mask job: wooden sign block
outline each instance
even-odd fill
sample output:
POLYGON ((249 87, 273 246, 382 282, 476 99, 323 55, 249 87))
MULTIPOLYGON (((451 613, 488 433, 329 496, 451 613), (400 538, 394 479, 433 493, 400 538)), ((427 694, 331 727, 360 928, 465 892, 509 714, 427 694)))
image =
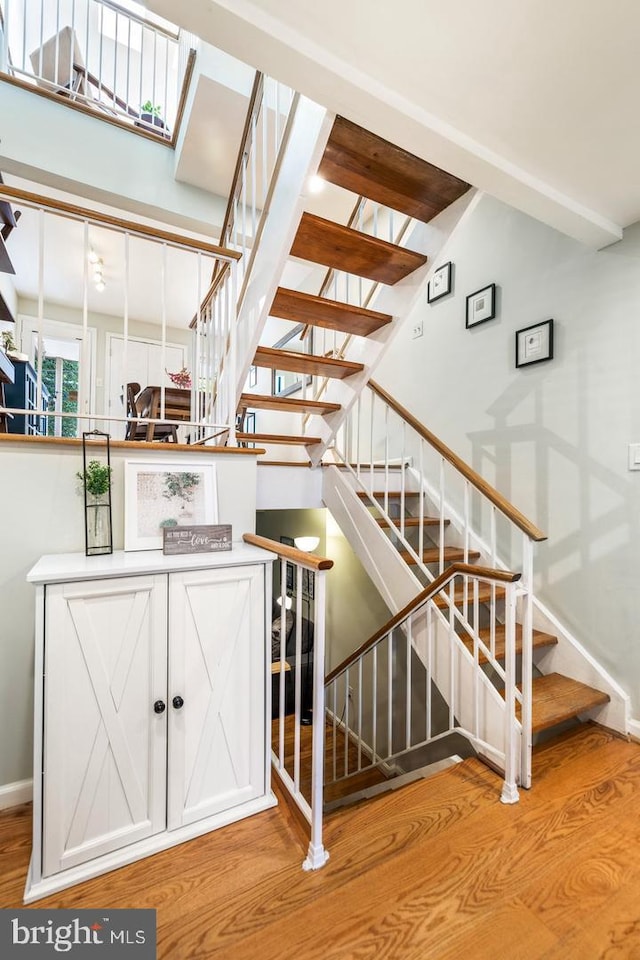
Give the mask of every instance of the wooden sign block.
POLYGON ((179 526, 163 528, 163 554, 171 556, 181 554, 195 554, 228 551, 232 549, 232 525, 194 525, 192 526, 179 526))

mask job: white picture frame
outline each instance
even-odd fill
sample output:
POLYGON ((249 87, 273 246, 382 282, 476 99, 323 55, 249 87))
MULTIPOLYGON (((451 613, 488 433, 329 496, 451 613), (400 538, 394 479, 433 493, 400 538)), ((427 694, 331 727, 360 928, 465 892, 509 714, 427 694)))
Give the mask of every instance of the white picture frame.
POLYGON ((218 502, 215 464, 201 459, 169 460, 165 461, 155 459, 125 461, 124 496, 124 551, 163 549, 163 528, 174 526, 218 523, 218 502))

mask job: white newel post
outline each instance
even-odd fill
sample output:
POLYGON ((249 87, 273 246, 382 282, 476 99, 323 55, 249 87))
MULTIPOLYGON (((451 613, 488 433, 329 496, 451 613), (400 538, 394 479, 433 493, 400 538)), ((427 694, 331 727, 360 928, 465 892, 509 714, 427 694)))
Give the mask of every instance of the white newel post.
POLYGON ((307 856, 303 864, 303 870, 313 870, 321 868, 329 858, 329 854, 324 848, 322 841, 323 799, 325 733, 325 600, 326 574, 320 570, 315 573, 314 622, 313 709, 312 749, 311 822, 311 836, 307 856))

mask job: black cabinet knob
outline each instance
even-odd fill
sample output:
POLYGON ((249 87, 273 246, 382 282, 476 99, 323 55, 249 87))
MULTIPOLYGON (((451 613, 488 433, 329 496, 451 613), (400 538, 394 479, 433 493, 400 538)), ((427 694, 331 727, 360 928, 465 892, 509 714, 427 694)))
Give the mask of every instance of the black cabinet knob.
POLYGON ((154 704, 154 710, 156 714, 162 714, 166 708, 166 704, 161 700, 157 700, 154 704))
POLYGON ((184 700, 181 696, 177 695, 177 696, 173 697, 172 703, 173 707, 177 710, 181 709, 184 704, 184 700))

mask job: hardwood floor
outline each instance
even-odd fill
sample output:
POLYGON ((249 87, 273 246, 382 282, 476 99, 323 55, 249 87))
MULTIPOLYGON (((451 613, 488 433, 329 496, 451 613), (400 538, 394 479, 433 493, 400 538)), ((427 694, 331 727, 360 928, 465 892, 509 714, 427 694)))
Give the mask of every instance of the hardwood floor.
MULTIPOLYGON (((222 960, 431 960, 468 958, 472 960, 637 960, 640 956, 640 745, 622 741, 595 725, 586 725, 540 747, 534 757, 534 787, 513 807, 499 804, 499 779, 478 761, 468 760, 437 776, 329 816, 324 836, 332 857, 324 869, 308 875, 300 870, 302 856, 288 817, 277 808, 39 902, 37 907, 155 907, 158 912, 158 957, 174 959, 207 958, 222 960)), ((28 805, 0 814, 0 907, 19 906, 28 862, 30 809, 28 805)))

